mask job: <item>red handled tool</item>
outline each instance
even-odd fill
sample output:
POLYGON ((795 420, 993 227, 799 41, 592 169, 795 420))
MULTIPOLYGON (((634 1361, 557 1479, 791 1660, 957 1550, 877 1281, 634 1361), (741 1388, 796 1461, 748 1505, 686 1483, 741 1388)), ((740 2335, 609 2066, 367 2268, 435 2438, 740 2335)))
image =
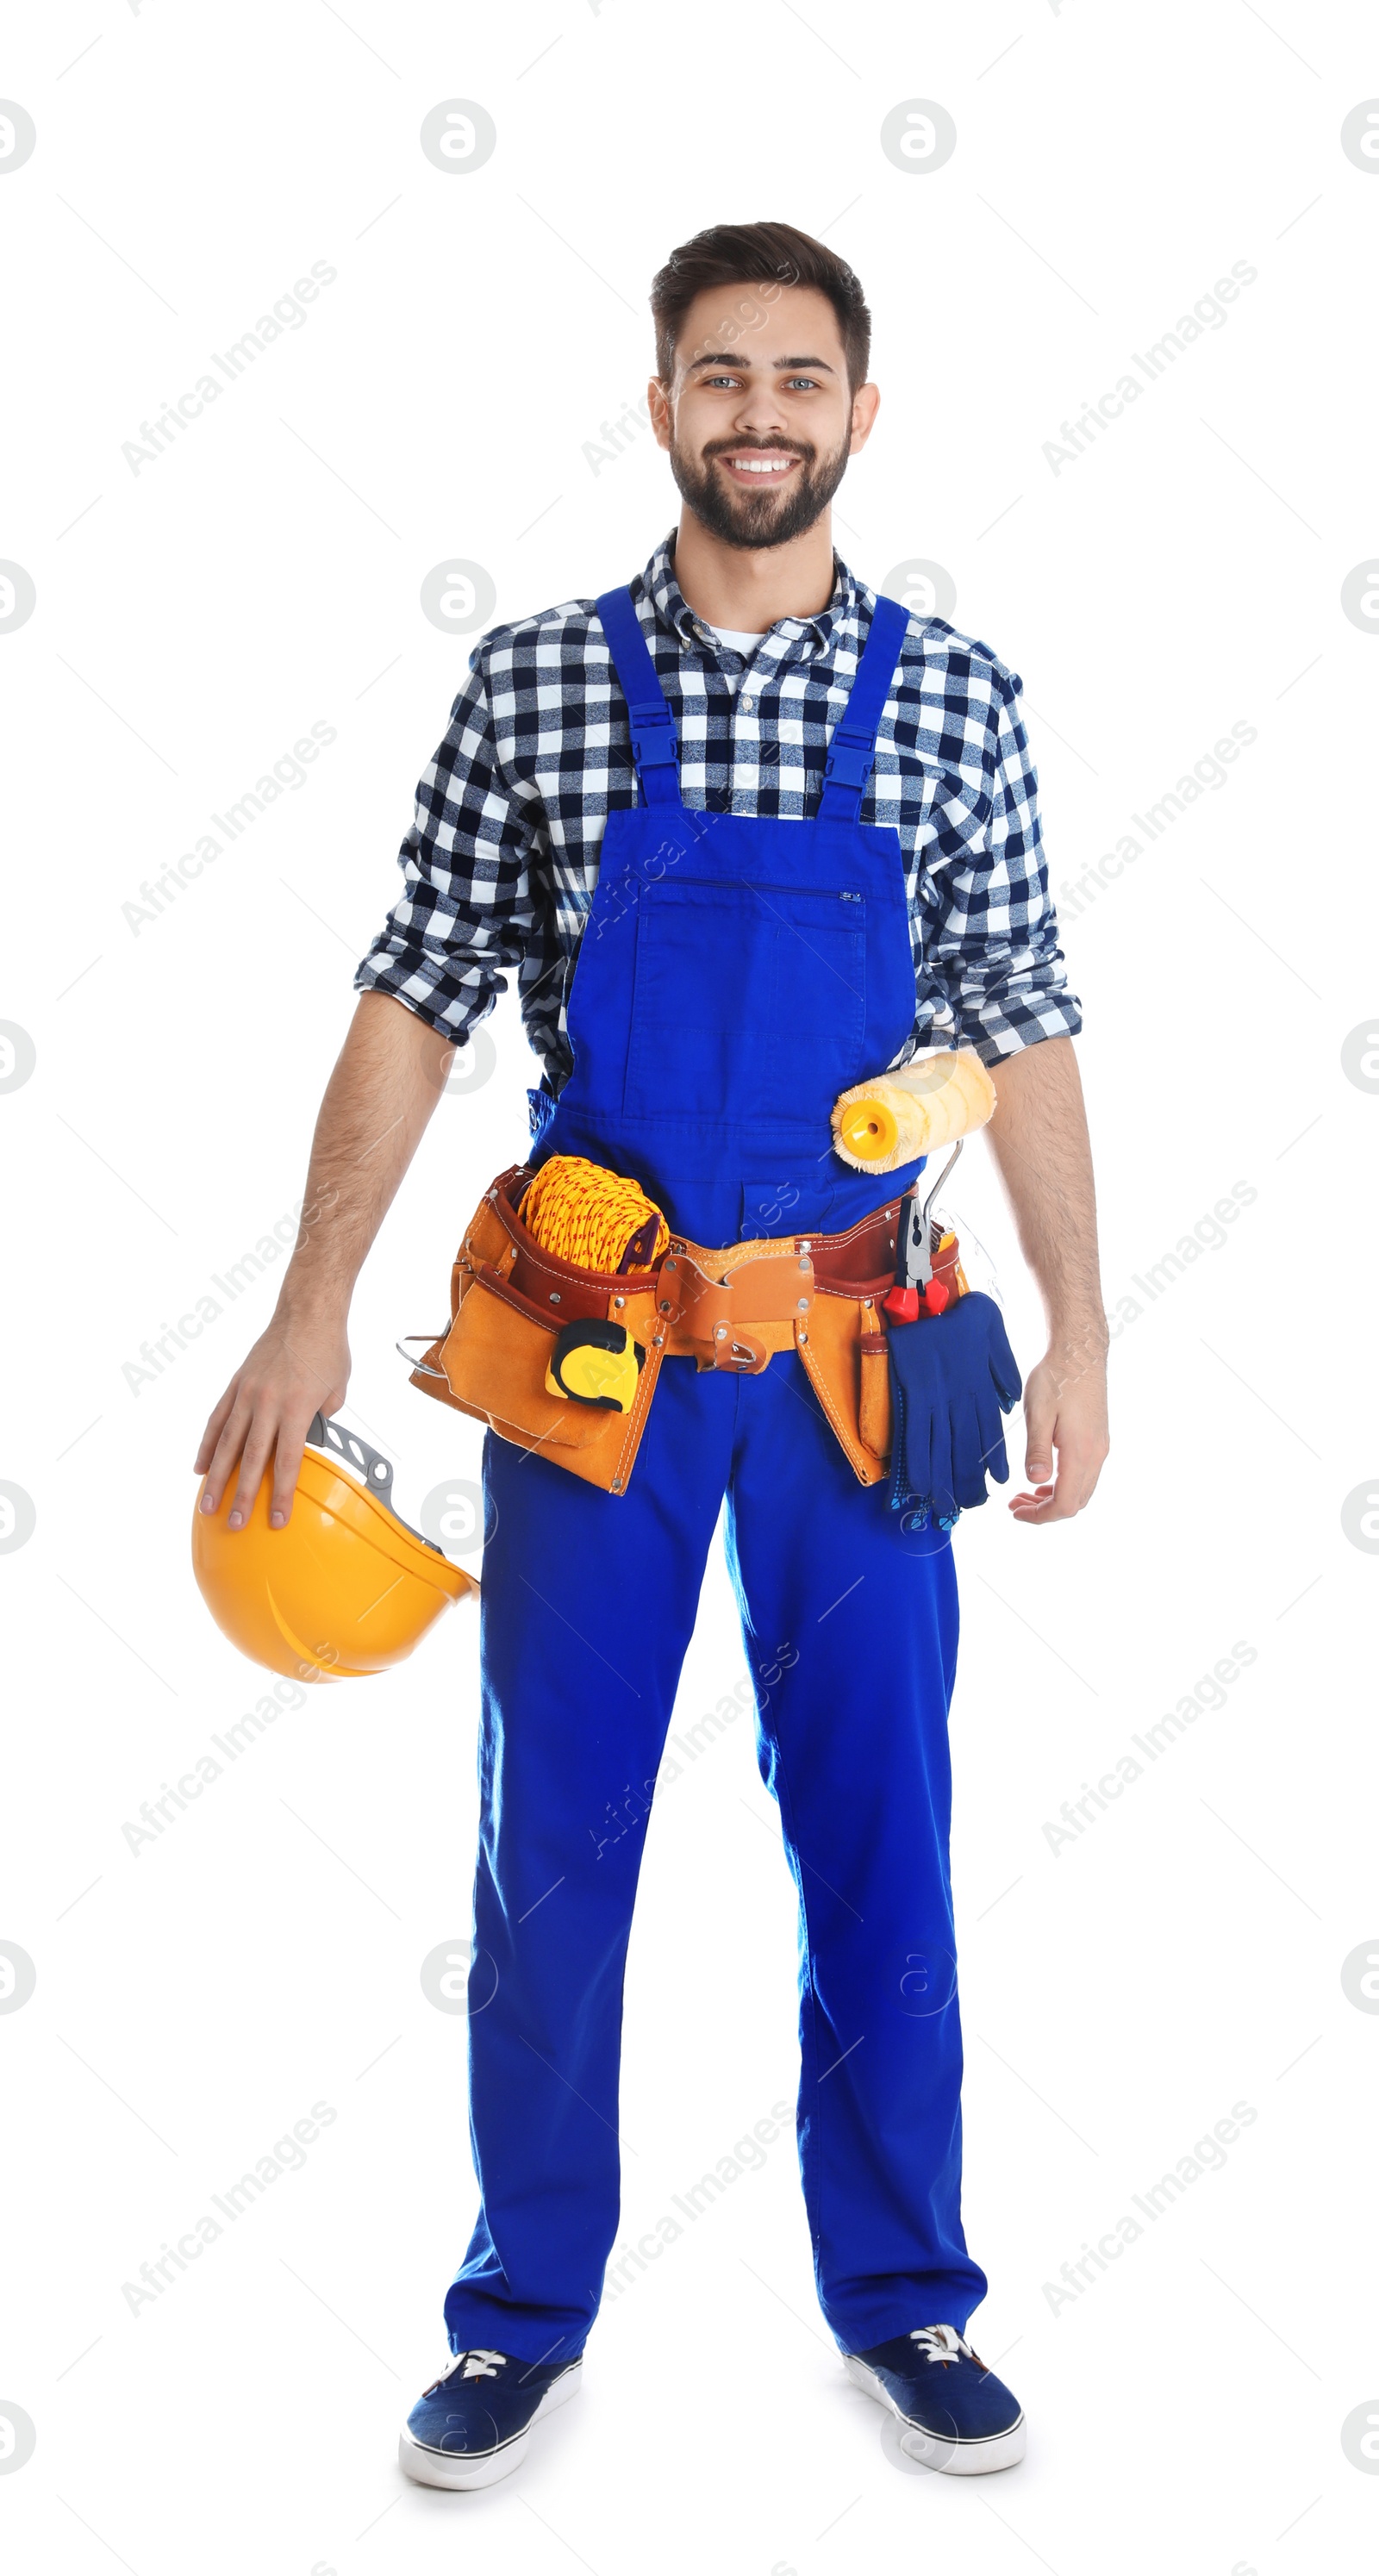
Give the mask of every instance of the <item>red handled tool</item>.
POLYGON ((935 1248, 930 1213, 933 1202, 961 1152, 963 1141, 961 1137, 941 1174, 921 1204, 917 1188, 906 1192, 900 1201, 895 1282, 880 1302, 885 1312, 895 1323, 911 1323, 924 1314, 935 1316, 942 1313, 951 1301, 952 1291, 946 1283, 934 1276, 932 1253, 935 1248))

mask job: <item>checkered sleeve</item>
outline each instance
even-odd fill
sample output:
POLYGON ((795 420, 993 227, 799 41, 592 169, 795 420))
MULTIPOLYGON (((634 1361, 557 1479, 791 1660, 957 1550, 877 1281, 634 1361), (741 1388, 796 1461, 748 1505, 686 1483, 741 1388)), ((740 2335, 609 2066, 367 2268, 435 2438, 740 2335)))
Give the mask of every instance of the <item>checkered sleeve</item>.
POLYGON ((355 989, 388 993, 457 1044, 489 1013, 508 982, 501 968, 519 966, 535 933, 534 865, 538 845, 539 805, 503 769, 496 743, 489 684, 486 637, 471 657, 471 677, 453 705, 448 731, 418 785, 413 822, 398 851, 403 889, 354 976, 355 989))
POLYGON ((948 809, 947 826, 929 852, 922 895, 926 976, 942 990, 958 1035, 989 1064, 1049 1036, 1077 1033, 1083 1024, 1079 1000, 1068 988, 1045 862, 1037 798, 1038 782, 1019 705, 1022 681, 991 658, 992 691, 983 764, 983 792, 964 810, 948 809))

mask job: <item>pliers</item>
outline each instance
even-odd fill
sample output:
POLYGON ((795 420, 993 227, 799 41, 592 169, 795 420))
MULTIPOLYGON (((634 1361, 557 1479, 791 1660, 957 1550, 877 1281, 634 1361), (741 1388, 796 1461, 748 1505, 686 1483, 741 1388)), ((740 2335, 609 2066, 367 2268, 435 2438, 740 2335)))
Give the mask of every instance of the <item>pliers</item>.
POLYGON ((951 1300, 951 1288, 933 1275, 930 1209, 961 1153, 964 1139, 959 1138, 943 1171, 921 1204, 917 1186, 902 1195, 899 1211, 895 1281, 880 1303, 893 1323, 912 1323, 923 1313, 933 1316, 942 1313, 951 1300))

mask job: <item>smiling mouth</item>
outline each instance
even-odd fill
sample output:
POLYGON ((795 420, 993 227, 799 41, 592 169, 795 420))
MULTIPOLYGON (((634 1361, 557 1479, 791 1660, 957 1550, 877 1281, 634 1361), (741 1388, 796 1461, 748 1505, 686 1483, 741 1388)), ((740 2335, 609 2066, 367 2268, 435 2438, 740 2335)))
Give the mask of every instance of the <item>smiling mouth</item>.
POLYGON ((723 464, 732 479, 741 484, 760 489, 781 483, 799 462, 798 456, 778 451, 743 451, 719 457, 717 461, 723 464))

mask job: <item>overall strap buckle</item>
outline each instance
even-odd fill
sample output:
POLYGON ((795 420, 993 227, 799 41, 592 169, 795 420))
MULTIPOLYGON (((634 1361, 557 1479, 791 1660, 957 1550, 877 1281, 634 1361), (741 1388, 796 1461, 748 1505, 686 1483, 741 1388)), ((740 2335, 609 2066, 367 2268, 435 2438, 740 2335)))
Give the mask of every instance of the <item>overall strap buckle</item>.
POLYGON ((634 760, 640 772, 649 767, 674 766, 677 760, 678 740, 670 708, 663 700, 659 707, 644 705, 630 707, 631 739, 634 760))
POLYGON ((859 798, 867 782, 874 760, 874 735, 847 730, 843 719, 836 726, 828 749, 824 771, 824 781, 855 792, 859 798))
POLYGON ((878 594, 867 639, 846 706, 833 729, 825 763, 818 818, 828 822, 856 821, 860 812, 861 798, 874 764, 876 736, 909 622, 909 613, 901 603, 878 594))

